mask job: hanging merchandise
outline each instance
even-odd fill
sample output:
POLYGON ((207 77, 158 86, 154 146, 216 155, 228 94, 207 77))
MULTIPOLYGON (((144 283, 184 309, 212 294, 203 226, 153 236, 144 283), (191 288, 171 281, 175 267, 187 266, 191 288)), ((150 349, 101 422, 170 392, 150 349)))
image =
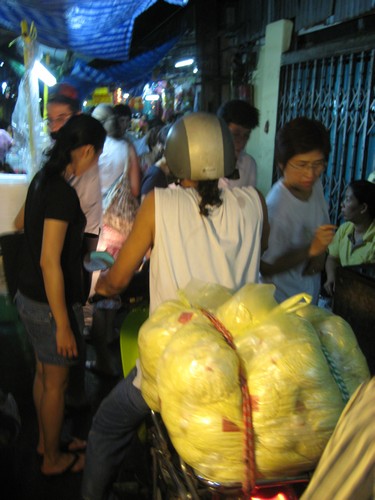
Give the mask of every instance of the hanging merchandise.
POLYGON ((33 177, 40 165, 44 148, 48 140, 48 136, 43 131, 43 123, 40 109, 39 98, 39 89, 37 72, 35 70, 35 65, 39 63, 42 55, 36 41, 36 30, 32 22, 29 32, 26 21, 21 22, 22 32, 22 39, 24 55, 25 71, 20 83, 18 93, 18 97, 12 117, 12 127, 14 139, 13 153, 17 154, 18 164, 17 171, 26 173, 29 180, 33 177))
POLYGON ((185 82, 175 88, 175 112, 179 113, 183 113, 188 111, 192 111, 194 108, 194 100, 195 94, 193 90, 193 86, 191 82, 185 82))
POLYGON ((175 90, 171 82, 169 80, 164 82, 164 86, 162 90, 162 99, 163 111, 162 118, 165 123, 169 122, 172 117, 174 113, 174 106, 175 90))
POLYGON ((158 117, 160 118, 162 114, 162 109, 161 96, 163 88, 161 82, 154 82, 151 84, 147 84, 145 85, 142 97, 143 105, 143 112, 146 116, 149 121, 158 117))

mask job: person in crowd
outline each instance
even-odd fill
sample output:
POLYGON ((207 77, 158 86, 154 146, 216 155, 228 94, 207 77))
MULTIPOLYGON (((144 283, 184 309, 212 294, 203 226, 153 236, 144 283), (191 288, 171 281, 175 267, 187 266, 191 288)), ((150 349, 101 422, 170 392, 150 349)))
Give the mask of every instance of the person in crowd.
POLYGON ((103 125, 107 132, 107 137, 104 149, 99 162, 99 167, 103 201, 109 190, 124 172, 128 172, 128 178, 130 183, 131 191, 135 197, 139 196, 140 182, 140 172, 138 158, 134 148, 131 143, 123 138, 123 126, 118 114, 115 114, 113 107, 107 104, 100 104, 92 111, 92 116, 100 121, 103 125))
POLYGON ((112 105, 100 104, 93 111, 92 116, 100 121, 107 132, 107 136, 102 154, 99 160, 99 167, 101 182, 103 202, 103 226, 98 247, 99 250, 106 250, 116 258, 118 252, 130 231, 139 205, 138 199, 140 195, 141 175, 138 159, 134 146, 122 138, 122 130, 117 117, 114 113, 112 105))
POLYGON ((121 104, 117 104, 113 107, 114 115, 117 117, 122 136, 125 140, 131 141, 131 137, 128 132, 131 122, 132 117, 132 113, 131 109, 129 105, 120 103, 121 104))
MULTIPOLYGON (((81 207, 86 219, 82 252, 82 258, 89 252, 96 250, 102 223, 102 203, 100 179, 98 166, 96 161, 93 166, 81 175, 76 177, 68 168, 67 174, 70 185, 75 189, 79 198, 81 207)), ((53 143, 57 138, 59 130, 71 117, 81 113, 80 99, 77 89, 68 83, 60 83, 53 88, 49 96, 47 106, 47 121, 49 133, 53 143)), ((68 409, 79 410, 88 408, 88 401, 85 390, 85 355, 83 354, 79 363, 72 367, 69 380, 69 386, 66 392, 66 404, 68 409)), ((24 205, 18 213, 14 222, 15 228, 20 232, 24 227, 24 205)), ((84 270, 83 274, 86 298, 90 291, 92 275, 84 270)), ((90 306, 85 306, 85 322, 91 324, 91 310, 90 306)), ((82 353, 85 352, 85 343, 83 337, 78 339, 82 353)))
POLYGON ((139 120, 141 136, 133 138, 133 143, 140 161, 141 169, 143 175, 151 163, 149 162, 152 161, 152 147, 155 143, 155 134, 166 124, 158 117, 148 119, 146 115, 143 115, 139 120))
POLYGON ((68 181, 71 175, 77 176, 81 175, 96 164, 104 144, 105 131, 97 120, 83 114, 71 117, 61 129, 42 169, 36 174, 29 187, 25 203, 24 222, 25 243, 21 251, 17 293, 15 299, 20 316, 35 351, 36 365, 33 393, 39 428, 37 451, 43 458, 41 470, 44 475, 55 476, 70 471, 77 472, 83 469, 83 456, 73 452, 86 444, 74 438, 65 452, 61 451, 60 440, 64 411, 64 396, 68 381, 70 367, 78 362, 80 356, 78 339, 82 336, 83 320, 84 285, 82 278, 82 256, 83 234, 86 222, 77 193, 68 181))
MULTIPOLYGON (((95 250, 97 245, 101 225, 102 215, 102 205, 100 181, 98 166, 94 165, 92 169, 90 169, 82 175, 78 177, 71 174, 69 178, 69 182, 75 189, 79 197, 81 206, 86 218, 85 237, 85 250, 90 251, 95 250)), ((60 128, 67 122, 70 117, 81 113, 78 92, 74 87, 66 83, 62 83, 55 86, 49 97, 47 105, 47 121, 49 133, 52 140, 56 140, 60 128)), ((14 222, 15 227, 18 231, 23 229, 24 220, 23 207, 22 207, 14 222)), ((86 285, 89 290, 89 282, 86 285)))
POLYGON ((327 279, 324 284, 324 288, 328 295, 332 296, 334 292, 335 280, 335 274, 337 266, 349 266, 370 263, 375 263, 375 184, 364 180, 355 180, 350 183, 346 190, 345 196, 342 205, 342 214, 346 222, 339 227, 328 249, 329 254, 327 258, 325 267, 327 279))
MULTIPOLYGON (((86 222, 83 255, 96 249, 102 222, 102 207, 100 177, 98 167, 96 163, 92 168, 79 177, 71 175, 69 179, 70 184, 74 187, 79 197, 81 206, 86 218, 86 222)), ((60 129, 70 117, 80 113, 80 102, 77 89, 69 84, 65 83, 61 83, 54 88, 49 97, 47 105, 47 122, 51 138, 55 140, 60 129)), ((85 273, 85 288, 88 296, 91 283, 91 273, 85 273)))
MULTIPOLYGON (((237 290, 246 283, 257 282, 261 252, 267 246, 268 230, 267 210, 263 197, 253 187, 219 190, 218 179, 232 173, 235 163, 233 142, 225 122, 211 113, 193 113, 183 117, 173 125, 167 139, 166 156, 170 171, 182 181, 176 189, 155 189, 147 195, 141 205, 132 230, 112 268, 98 279, 96 291, 105 296, 117 294, 127 286, 147 251, 152 248, 150 262, 150 310, 151 314, 162 302, 177 298, 177 290, 184 287, 193 278, 215 283, 237 290)), ((122 380, 103 401, 94 419, 89 435, 82 489, 83 498, 87 500, 102 499, 106 494, 122 462, 138 426, 149 411, 140 391, 140 368, 138 367, 122 380)))
POLYGON ((332 500, 355 499, 369 500, 375 497, 375 427, 373 423, 375 419, 375 376, 369 381, 362 383, 352 396, 347 404, 325 449, 317 467, 307 488, 301 496, 301 500, 332 499, 332 500))
POLYGON ((6 127, 6 123, 2 121, 0 125, 0 164, 3 165, 5 164, 6 156, 13 144, 13 139, 11 135, 7 132, 6 127))
POLYGON ((168 186, 168 179, 169 171, 164 154, 165 145, 168 133, 171 127, 170 125, 166 125, 161 128, 157 134, 155 149, 156 154, 155 159, 155 164, 150 166, 143 176, 141 187, 141 198, 143 199, 145 195, 156 187, 165 188, 168 186))
POLYGON ((259 124, 259 110, 247 102, 239 99, 226 101, 218 110, 216 114, 226 122, 231 132, 234 143, 237 162, 235 172, 231 179, 225 178, 220 179, 219 186, 223 188, 227 187, 256 186, 257 174, 257 166, 253 157, 244 151, 251 133, 259 124))
MULTIPOLYGON (((98 244, 98 250, 108 252, 115 258, 131 230, 139 204, 141 174, 137 156, 133 145, 123 138, 123 129, 111 106, 104 104, 100 104, 94 109, 92 116, 100 120, 107 132, 107 136, 102 155, 99 159, 99 166, 102 183, 103 205, 103 225, 98 244)), ((86 369, 100 376, 118 376, 108 345, 109 340, 113 337, 113 324, 117 310, 121 304, 120 299, 116 302, 110 301, 102 301, 94 306, 90 334, 91 339, 96 355, 96 359, 86 361, 86 369)), ((95 273, 93 281, 95 283, 98 273, 95 273)))
POLYGON ((163 127, 163 125, 155 125, 148 131, 146 139, 147 152, 143 153, 139 158, 140 162, 140 166, 144 177, 151 166, 155 164, 160 158, 160 146, 158 142, 158 136, 160 131, 163 127))
POLYGON ((312 295, 312 304, 317 304, 321 285, 321 272, 324 268, 326 250, 334 235, 335 226, 329 224, 328 208, 324 196, 320 176, 324 170, 330 153, 330 143, 329 134, 322 123, 301 116, 288 122, 278 131, 276 138, 275 158, 283 176, 272 187, 266 198, 270 224, 269 247, 262 257, 261 268, 262 282, 272 283, 276 286, 275 297, 278 303, 298 293, 306 293, 312 295))

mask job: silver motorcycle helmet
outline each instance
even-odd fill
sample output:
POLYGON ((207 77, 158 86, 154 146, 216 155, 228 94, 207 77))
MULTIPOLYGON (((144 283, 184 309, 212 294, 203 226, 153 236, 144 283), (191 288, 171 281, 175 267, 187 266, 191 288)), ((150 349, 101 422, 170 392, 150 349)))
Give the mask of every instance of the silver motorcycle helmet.
POLYGON ((190 179, 195 181, 212 180, 231 176, 235 168, 236 161, 233 140, 230 132, 225 122, 214 114, 203 112, 195 112, 182 117, 172 126, 168 134, 166 142, 165 155, 168 167, 172 174, 179 179, 190 179))

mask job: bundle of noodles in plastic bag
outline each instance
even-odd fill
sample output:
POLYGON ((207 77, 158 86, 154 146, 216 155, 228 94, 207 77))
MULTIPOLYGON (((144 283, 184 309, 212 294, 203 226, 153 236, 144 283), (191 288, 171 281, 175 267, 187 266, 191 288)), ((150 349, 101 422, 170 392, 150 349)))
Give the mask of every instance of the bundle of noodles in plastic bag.
POLYGON ((252 414, 255 433, 256 467, 259 473, 265 477, 283 476, 287 474, 293 474, 314 468, 326 444, 344 406, 343 398, 339 388, 332 376, 314 329, 310 323, 292 314, 278 313, 272 315, 260 325, 256 326, 236 339, 238 351, 246 367, 247 381, 252 403, 252 414))
POLYGON ((180 301, 168 301, 160 305, 141 327, 138 338, 138 343, 142 375, 141 388, 142 394, 150 408, 160 412, 157 382, 157 367, 162 354, 174 334, 187 323, 194 319, 200 323, 207 324, 208 320, 195 308, 189 304, 196 303, 201 307, 209 309, 216 307, 226 301, 232 296, 230 290, 219 285, 206 283, 199 280, 192 280, 185 289, 179 292, 180 301))
POLYGON ((218 319, 223 323, 233 336, 241 334, 241 332, 262 322, 278 304, 274 298, 275 285, 269 284, 259 284, 249 283, 244 286, 225 302, 217 306, 215 313, 218 319))
POLYGON ((239 364, 245 368, 248 387, 251 396, 256 470, 258 476, 271 477, 288 475, 308 470, 315 466, 332 432, 345 403, 345 399, 368 374, 365 361, 358 358, 359 374, 352 383, 345 382, 344 369, 353 350, 345 342, 327 343, 326 351, 339 350, 340 354, 334 353, 336 364, 335 371, 327 363, 315 325, 294 312, 309 302, 298 297, 293 298, 278 306, 273 297, 273 287, 269 285, 247 285, 232 296, 225 290, 214 289, 215 297, 210 299, 205 288, 203 301, 232 335, 237 349, 233 350, 199 308, 199 299, 189 293, 181 295, 181 300, 162 304, 142 327, 139 344, 142 367, 145 375, 142 384, 142 393, 152 408, 160 410, 172 441, 181 457, 202 476, 210 480, 224 483, 244 481, 243 448, 244 424, 242 420, 242 399, 239 378, 239 364))
POLYGON ((243 471, 242 452, 243 431, 242 416, 242 400, 240 387, 238 382, 239 366, 239 358, 213 326, 209 323, 204 327, 192 321, 174 335, 163 354, 158 373, 158 387, 161 400, 161 414, 176 449, 185 461, 207 478, 219 478, 225 483, 241 477, 243 471))
POLYGON ((319 336, 321 343, 327 351, 331 363, 340 370, 340 374, 349 393, 352 394, 361 382, 370 376, 368 366, 364 355, 360 349, 355 335, 350 325, 341 317, 326 310, 310 304, 309 306, 297 311, 298 316, 305 318, 313 325, 319 336))
POLYGON ((161 304, 142 326, 139 332, 138 339, 139 354, 142 371, 142 375, 141 388, 143 397, 152 410, 156 411, 160 411, 157 381, 157 371, 161 355, 175 333, 194 317, 199 317, 200 320, 207 324, 207 319, 201 317, 198 311, 185 305, 177 301, 171 301, 161 304))

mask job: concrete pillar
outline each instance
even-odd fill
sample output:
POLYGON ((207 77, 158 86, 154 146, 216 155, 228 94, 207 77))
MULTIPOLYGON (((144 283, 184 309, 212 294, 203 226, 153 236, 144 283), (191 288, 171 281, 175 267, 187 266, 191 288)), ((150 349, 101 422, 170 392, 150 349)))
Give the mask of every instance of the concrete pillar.
POLYGON ((278 105, 279 81, 282 53, 289 49, 293 27, 293 23, 288 20, 280 20, 266 26, 265 43, 261 50, 257 68, 253 76, 254 92, 254 105, 260 110, 260 126, 252 132, 251 137, 247 146, 247 150, 256 160, 258 167, 258 176, 257 187, 265 196, 270 189, 272 182, 273 163, 274 153, 274 143, 276 130, 278 105))

